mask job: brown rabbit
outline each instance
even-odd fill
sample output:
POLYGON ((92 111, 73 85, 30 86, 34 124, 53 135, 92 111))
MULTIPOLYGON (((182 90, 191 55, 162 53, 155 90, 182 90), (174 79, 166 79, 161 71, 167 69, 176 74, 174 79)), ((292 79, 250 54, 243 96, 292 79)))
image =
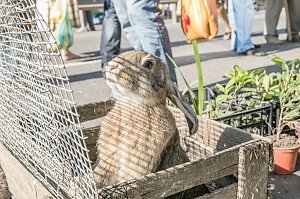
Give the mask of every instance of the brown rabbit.
POLYGON ((173 116, 166 106, 166 97, 170 98, 186 115, 191 125, 191 134, 197 131, 197 118, 189 104, 185 103, 182 98, 175 85, 169 80, 169 76, 166 65, 157 57, 146 52, 138 51, 129 51, 123 53, 112 60, 106 68, 106 72, 107 82, 111 89, 113 95, 117 100, 114 107, 106 116, 102 124, 97 143, 98 155, 98 160, 94 169, 94 173, 97 186, 99 188, 135 178, 172 166, 188 161, 188 159, 179 143, 179 136, 173 116))

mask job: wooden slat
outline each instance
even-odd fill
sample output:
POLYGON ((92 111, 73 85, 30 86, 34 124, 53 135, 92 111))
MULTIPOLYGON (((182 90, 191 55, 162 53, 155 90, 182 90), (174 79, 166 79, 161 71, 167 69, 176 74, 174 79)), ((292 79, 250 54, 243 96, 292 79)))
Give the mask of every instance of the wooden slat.
POLYGON ((186 145, 185 149, 187 150, 187 154, 191 161, 194 160, 202 159, 209 156, 213 155, 215 152, 215 151, 212 147, 205 145, 197 140, 191 137, 186 137, 184 140, 184 144, 186 145))
POLYGON ((100 126, 96 126, 94 127, 83 129, 83 133, 87 138, 85 140, 87 148, 89 151, 89 155, 90 159, 92 162, 93 164, 96 160, 97 158, 97 151, 96 144, 98 137, 99 132, 100 130, 100 126))
POLYGON ((226 186, 227 187, 221 188, 209 194, 195 198, 196 199, 236 199, 237 193, 237 183, 234 183, 234 184, 226 186))
POLYGON ((4 172, 5 172, 8 184, 9 189, 12 195, 12 199, 24 199, 45 198, 54 198, 49 192, 43 185, 40 181, 35 178, 17 159, 5 148, 3 144, 0 144, 0 162, 4 172))
POLYGON ((102 197, 123 198, 129 197, 130 198, 137 198, 150 199, 157 198, 166 197, 185 190, 211 181, 237 172, 238 148, 227 151, 220 152, 214 156, 210 157, 200 160, 179 165, 157 173, 148 175, 140 179, 118 185, 119 186, 105 188, 99 191, 99 195, 102 197))
POLYGON ((10 199, 10 194, 7 182, 6 176, 0 164, 0 198, 3 199, 10 199))
POLYGON ((267 187, 269 164, 269 159, 271 147, 270 143, 266 142, 256 142, 240 148, 239 155, 238 178, 238 184, 237 199, 251 199, 255 198, 262 199, 267 198, 267 187))
POLYGON ((114 104, 115 100, 113 99, 109 99, 109 100, 102 102, 97 102, 84 105, 76 107, 79 115, 79 118, 80 122, 84 122, 90 120, 96 119, 104 116, 108 113, 107 112, 111 110, 114 104))

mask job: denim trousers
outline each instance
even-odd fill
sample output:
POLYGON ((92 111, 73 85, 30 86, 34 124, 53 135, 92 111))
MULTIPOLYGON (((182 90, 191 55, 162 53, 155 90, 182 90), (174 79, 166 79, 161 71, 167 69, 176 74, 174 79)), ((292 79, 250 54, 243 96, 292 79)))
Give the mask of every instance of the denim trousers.
POLYGON ((121 33, 121 26, 114 8, 113 3, 109 0, 105 0, 104 5, 104 15, 101 38, 100 50, 102 57, 102 68, 107 65, 108 62, 114 57, 120 53, 121 33))
POLYGON ((160 0, 112 0, 118 17, 120 21, 124 34, 135 50, 141 50, 146 51, 159 57, 168 67, 170 79, 174 82, 178 82, 177 81, 175 70, 173 65, 171 61, 167 58, 166 53, 172 58, 172 54, 171 47, 168 32, 163 19, 160 15, 162 11, 157 7, 160 0))
POLYGON ((234 50, 238 53, 242 53, 252 48, 254 48, 251 38, 252 27, 253 23, 254 13, 255 12, 254 7, 253 0, 229 0, 228 3, 228 15, 230 23, 232 29, 231 48, 233 50, 234 50))

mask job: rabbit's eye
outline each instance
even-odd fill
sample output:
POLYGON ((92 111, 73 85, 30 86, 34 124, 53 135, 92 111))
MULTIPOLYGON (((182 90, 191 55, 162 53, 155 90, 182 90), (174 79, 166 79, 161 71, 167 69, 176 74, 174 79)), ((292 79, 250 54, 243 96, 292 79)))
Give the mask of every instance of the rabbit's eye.
POLYGON ((153 63, 151 60, 146 60, 143 64, 144 67, 150 69, 152 68, 154 64, 153 63))

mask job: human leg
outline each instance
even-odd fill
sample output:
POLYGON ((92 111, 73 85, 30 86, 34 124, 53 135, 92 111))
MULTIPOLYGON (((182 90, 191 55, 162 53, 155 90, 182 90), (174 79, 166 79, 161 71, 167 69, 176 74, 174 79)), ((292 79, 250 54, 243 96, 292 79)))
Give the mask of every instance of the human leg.
POLYGON ((70 51, 68 47, 66 48, 61 48, 60 50, 62 58, 64 61, 70 60, 77 59, 81 58, 81 56, 77 55, 70 51))
POLYGON ((216 0, 217 2, 217 9, 218 13, 221 17, 224 25, 225 33, 223 39, 226 40, 230 39, 231 37, 231 29, 228 18, 227 13, 224 7, 224 2, 221 3, 216 0))
POLYGON ((172 58, 172 54, 171 47, 168 32, 163 20, 160 15, 161 11, 157 6, 160 0, 142 0, 138 1, 134 0, 127 0, 128 11, 129 17, 131 23, 138 35, 140 39, 142 46, 143 50, 151 53, 161 58, 169 67, 170 77, 172 81, 177 81, 176 74, 173 66, 171 62, 166 57, 165 53, 168 53, 172 58))
POLYGON ((298 0, 288 0, 288 4, 290 16, 291 29, 292 33, 292 41, 296 42, 300 42, 300 38, 299 34, 300 30, 300 11, 299 13, 300 7, 300 1, 298 0))
POLYGON ((170 77, 172 81, 176 82, 177 80, 175 70, 170 60, 168 60, 165 54, 166 52, 172 57, 171 47, 168 33, 163 20, 160 16, 161 12, 157 7, 159 0, 127 0, 125 1, 113 0, 116 10, 118 16, 121 22, 123 30, 127 38, 136 50, 143 50, 155 55, 159 57, 168 65, 170 77), (125 10, 126 8, 127 12, 125 10))
POLYGON ((102 57, 102 70, 104 67, 112 58, 120 53, 121 33, 121 26, 114 8, 113 3, 109 0, 105 0, 105 10, 103 22, 100 49, 102 57))
POLYGON ((265 17, 266 29, 266 33, 265 38, 267 42, 267 43, 274 44, 282 44, 283 42, 278 39, 278 34, 276 29, 277 27, 278 22, 283 5, 283 0, 266 0, 266 12, 265 17))
POLYGON ((277 35, 277 31, 276 30, 278 22, 283 5, 283 0, 266 0, 266 11, 265 18, 267 35, 277 35))
POLYGON ((135 50, 143 50, 142 47, 140 39, 137 34, 132 25, 130 22, 128 14, 127 0, 111 0, 113 4, 117 15, 121 25, 122 30, 125 36, 135 50))
POLYGON ((251 32, 254 14, 254 6, 252 0, 229 0, 228 3, 228 12, 230 23, 232 30, 231 49, 236 51, 238 53, 242 53, 246 52, 246 51, 254 48, 254 46, 251 39, 251 32))

